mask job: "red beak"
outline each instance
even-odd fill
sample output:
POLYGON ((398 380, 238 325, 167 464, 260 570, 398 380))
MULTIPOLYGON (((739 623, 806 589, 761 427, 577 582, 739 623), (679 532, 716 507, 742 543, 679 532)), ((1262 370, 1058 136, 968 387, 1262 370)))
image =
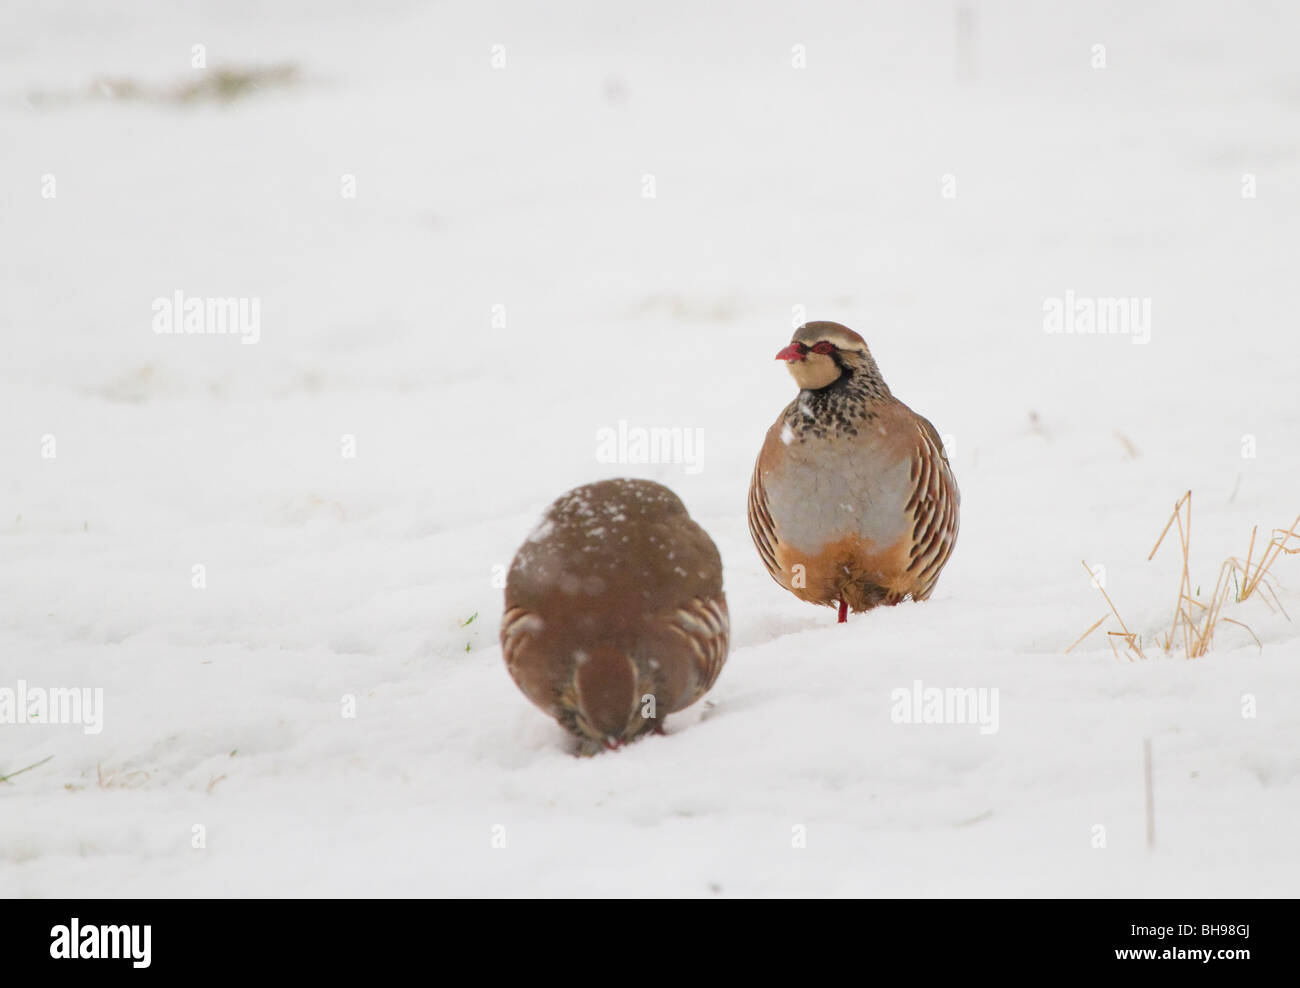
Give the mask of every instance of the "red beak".
POLYGON ((805 355, 796 344, 792 344, 781 350, 774 359, 790 362, 799 361, 804 359, 805 355))

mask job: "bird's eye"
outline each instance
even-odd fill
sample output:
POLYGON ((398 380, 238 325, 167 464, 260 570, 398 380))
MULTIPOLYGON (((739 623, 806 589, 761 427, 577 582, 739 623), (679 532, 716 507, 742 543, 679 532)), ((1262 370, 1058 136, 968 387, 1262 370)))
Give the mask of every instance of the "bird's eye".
POLYGON ((823 354, 829 354, 835 351, 835 347, 832 343, 825 341, 821 341, 812 348, 814 353, 823 354))

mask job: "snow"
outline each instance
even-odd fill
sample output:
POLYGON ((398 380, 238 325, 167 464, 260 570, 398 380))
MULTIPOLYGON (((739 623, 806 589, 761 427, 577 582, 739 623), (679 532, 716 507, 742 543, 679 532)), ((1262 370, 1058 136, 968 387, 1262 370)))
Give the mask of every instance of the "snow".
MULTIPOLYGON (((564 7, 415 2, 176 5, 155 0, 95 7, 45 0, 0 10, 0 340, 0 687, 103 689, 102 727, 0 724, 0 775, 44 762, 0 785, 0 895, 1291 895, 1300 879, 1300 633, 1256 599, 1229 609, 1261 638, 1225 624, 1209 657, 1116 661, 1102 631, 1062 653, 1107 608, 1079 562, 1105 566, 1107 592, 1145 642, 1168 626, 1178 587, 1176 550, 1145 558, 1182 491, 1194 489, 1193 579, 1212 585, 1221 560, 1300 511, 1294 269, 1300 201, 1300 79, 1292 50, 1300 9, 1229 4, 1051 5, 975 3, 971 44, 955 52, 954 4, 661 4, 629 14, 589 0, 564 7), (709 698, 668 721, 669 734, 584 760, 509 681, 497 642, 505 567, 557 495, 615 474, 669 484, 721 549, 734 642, 709 698), (960 540, 932 600, 850 618, 800 603, 768 578, 746 531, 746 485, 764 433, 795 392, 775 353, 799 319, 833 319, 863 333, 890 387, 943 433, 963 495, 960 540), (296 64, 297 80, 228 103, 88 98, 95 79, 127 79, 164 93, 192 82, 195 43, 215 67, 296 64), (707 432, 710 457, 699 463, 600 464, 592 437, 622 421, 707 432), (154 333, 152 304, 180 291, 188 298, 260 298, 259 337, 154 333), (1067 294, 1150 300, 1150 339, 1044 332, 1044 313, 1067 294), (894 721, 891 695, 923 686, 997 691, 998 729, 894 721), (1153 749, 1156 847, 1144 846, 1142 739, 1153 749)), ((1300 556, 1278 562, 1282 583, 1300 586, 1300 556)))

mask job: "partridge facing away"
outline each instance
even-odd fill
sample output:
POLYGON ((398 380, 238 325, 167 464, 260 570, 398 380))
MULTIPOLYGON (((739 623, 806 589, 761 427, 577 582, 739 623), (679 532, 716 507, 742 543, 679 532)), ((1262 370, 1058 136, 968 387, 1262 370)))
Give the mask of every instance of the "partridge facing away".
POLYGON ((526 696, 578 738, 581 755, 614 748, 651 730, 662 733, 662 718, 696 702, 714 685, 728 652, 729 621, 719 553, 707 533, 691 519, 679 498, 665 486, 645 480, 613 479, 579 487, 557 498, 515 556, 507 577, 500 641, 509 673, 526 696))
POLYGON ((779 352, 801 391, 771 426, 758 456, 749 491, 748 518, 751 534, 764 564, 776 582, 801 599, 821 605, 839 605, 839 622, 845 622, 847 613, 929 597, 953 549, 958 529, 959 491, 939 435, 932 424, 893 396, 864 340, 854 331, 834 322, 811 322, 797 329, 790 344, 779 352))

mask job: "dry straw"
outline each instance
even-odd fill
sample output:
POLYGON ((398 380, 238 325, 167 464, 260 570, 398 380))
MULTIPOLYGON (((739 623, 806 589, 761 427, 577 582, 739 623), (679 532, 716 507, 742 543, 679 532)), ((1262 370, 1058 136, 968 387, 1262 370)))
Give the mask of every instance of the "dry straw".
MULTIPOLYGON (((1277 594, 1278 583, 1269 571, 1280 556, 1300 553, 1300 544, 1290 545, 1293 539, 1300 543, 1300 515, 1287 529, 1274 529, 1259 558, 1254 558, 1259 526, 1253 527, 1246 558, 1230 557, 1221 565, 1213 593, 1204 601, 1193 591, 1189 568, 1192 503, 1192 494, 1190 490, 1176 502, 1169 520, 1148 557, 1152 560, 1172 528, 1177 525, 1182 562, 1177 601, 1169 630, 1154 639, 1166 653, 1181 645, 1185 658, 1200 658, 1210 651, 1218 624, 1225 622, 1244 628, 1262 649, 1261 641, 1247 625, 1223 614, 1227 601, 1243 603, 1257 593, 1271 611, 1275 608, 1290 620, 1277 594)), ((1137 635, 1129 630, 1105 589, 1094 580, 1122 631, 1107 631, 1109 642, 1117 658, 1116 639, 1122 642, 1126 658, 1146 658, 1137 635)), ((1067 654, 1099 628, 1110 615, 1104 614, 1067 649, 1067 654)), ((1084 561, 1084 566, 1091 576, 1092 571, 1084 561)))

